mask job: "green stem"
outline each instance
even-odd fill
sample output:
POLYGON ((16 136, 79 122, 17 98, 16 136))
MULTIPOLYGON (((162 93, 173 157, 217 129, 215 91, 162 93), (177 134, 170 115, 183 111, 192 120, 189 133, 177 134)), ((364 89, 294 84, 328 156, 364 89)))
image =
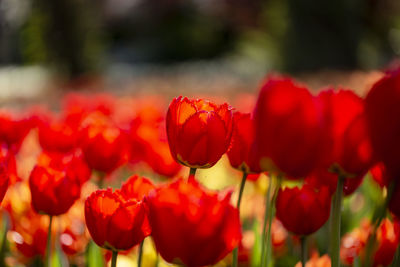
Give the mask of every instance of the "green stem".
POLYGON ((332 220, 331 243, 331 255, 332 267, 340 267, 340 249, 341 227, 341 213, 343 193, 343 189, 344 179, 343 175, 339 174, 338 176, 338 180, 336 192, 333 201, 334 201, 333 206, 332 220))
POLYGON ((300 236, 301 246, 301 257, 302 267, 304 267, 306 266, 307 258, 307 236, 302 236, 301 238, 300 236))
POLYGON ((47 238, 47 247, 46 251, 45 266, 49 267, 50 265, 51 267, 51 240, 52 226, 53 216, 51 215, 49 215, 49 222, 47 238))
POLYGON ((113 250, 112 252, 112 256, 111 267, 116 267, 118 252, 118 251, 113 250))
POLYGON ((7 266, 5 262, 5 257, 7 250, 7 234, 9 226, 9 218, 7 214, 5 212, 3 215, 3 230, 1 240, 0 259, 0 267, 4 267, 7 266))
POLYGON ((397 248, 392 262, 390 266, 394 267, 399 266, 400 266, 400 246, 399 244, 397 248))
POLYGON ((268 219, 268 212, 271 208, 271 202, 270 198, 272 185, 272 177, 270 177, 270 182, 268 188, 267 193, 265 197, 265 207, 264 218, 262 234, 261 253, 261 262, 260 266, 262 267, 264 266, 265 256, 265 238, 267 225, 268 219))
POLYGON ((194 177, 196 173, 197 169, 198 168, 190 168, 189 176, 193 176, 194 177))
POLYGON ((271 206, 269 210, 267 238, 266 243, 266 248, 265 246, 266 251, 265 255, 268 255, 268 257, 266 257, 265 266, 269 266, 269 262, 271 254, 271 234, 272 222, 274 215, 274 213, 273 213, 276 200, 281 184, 281 178, 279 175, 278 178, 277 184, 275 188, 274 193, 272 197, 271 206))
POLYGON ((141 267, 142 262, 143 250, 144 240, 140 243, 138 253, 138 259, 137 266, 140 267, 141 267))
MULTIPOLYGON (((237 208, 240 213, 240 205, 242 197, 242 195, 244 190, 246 179, 248 174, 245 172, 243 172, 243 174, 240 186, 239 194, 237 202, 237 208)), ((235 247, 233 251, 233 267, 237 267, 238 263, 238 247, 235 247)))
POLYGON ((99 170, 98 175, 98 185, 99 189, 102 189, 104 185, 104 182, 106 174, 107 173, 101 172, 99 170))
POLYGON ((156 252, 156 258, 155 263, 155 267, 158 267, 159 265, 159 254, 160 253, 156 252))

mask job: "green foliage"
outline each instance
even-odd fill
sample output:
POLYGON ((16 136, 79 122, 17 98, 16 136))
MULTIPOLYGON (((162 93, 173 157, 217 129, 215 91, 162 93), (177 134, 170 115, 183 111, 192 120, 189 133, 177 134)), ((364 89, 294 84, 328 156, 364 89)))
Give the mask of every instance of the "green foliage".
POLYGON ((87 267, 94 267, 105 266, 104 259, 102 253, 101 248, 96 245, 93 241, 90 241, 88 245, 86 259, 87 267))

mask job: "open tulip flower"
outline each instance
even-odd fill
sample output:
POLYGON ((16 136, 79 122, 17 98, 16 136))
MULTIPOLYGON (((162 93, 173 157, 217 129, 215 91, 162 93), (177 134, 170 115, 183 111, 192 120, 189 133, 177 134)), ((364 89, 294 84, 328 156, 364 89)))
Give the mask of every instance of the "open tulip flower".
POLYGON ((227 150, 230 144, 232 132, 232 112, 231 108, 228 104, 218 105, 201 99, 191 100, 185 97, 178 97, 173 100, 169 107, 167 115, 166 124, 168 140, 173 158, 182 164, 191 168, 208 168, 213 166, 227 150))
POLYGON ((179 179, 152 191, 146 199, 149 210, 149 219, 152 230, 152 236, 157 250, 160 254, 167 262, 183 264, 189 267, 212 265, 216 263, 223 258, 237 246, 238 246, 241 239, 240 223, 238 210, 230 204, 230 193, 226 194, 217 193, 206 191, 192 176, 187 180, 179 179))
POLYGON ((109 188, 106 190, 97 190, 88 197, 85 203, 85 216, 86 224, 90 234, 97 245, 112 251, 113 255, 112 266, 115 266, 118 251, 123 250, 127 250, 140 243, 151 233, 151 229, 147 217, 146 209, 143 202, 132 199, 126 199, 119 190, 113 191, 109 188))
POLYGON ((147 196, 155 187, 152 182, 148 179, 137 175, 133 175, 122 185, 121 189, 121 193, 125 198, 130 199, 143 200, 145 196, 147 196))

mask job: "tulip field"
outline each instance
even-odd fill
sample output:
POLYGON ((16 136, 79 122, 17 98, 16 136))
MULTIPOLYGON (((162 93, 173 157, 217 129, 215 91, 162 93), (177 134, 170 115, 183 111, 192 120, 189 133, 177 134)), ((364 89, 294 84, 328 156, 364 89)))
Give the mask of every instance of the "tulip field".
POLYGON ((231 101, 216 98, 177 96, 170 98, 162 95, 121 97, 111 94, 68 93, 53 108, 43 105, 27 105, 20 109, 0 109, 0 186, 1 212, 0 237, 0 266, 89 266, 126 266, 149 267, 181 266, 322 267, 353 266, 357 267, 400 266, 400 68, 387 71, 362 95, 350 88, 326 86, 316 92, 289 76, 270 74, 260 81, 257 93, 231 101))

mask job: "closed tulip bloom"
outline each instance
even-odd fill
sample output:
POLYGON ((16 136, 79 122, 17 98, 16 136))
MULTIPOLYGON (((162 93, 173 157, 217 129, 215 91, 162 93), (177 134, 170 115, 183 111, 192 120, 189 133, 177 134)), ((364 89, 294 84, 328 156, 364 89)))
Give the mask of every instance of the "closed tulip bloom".
POLYGON ((315 99, 306 88, 295 84, 291 79, 283 77, 277 77, 271 76, 263 85, 260 91, 254 113, 255 125, 255 134, 256 142, 260 155, 261 168, 265 171, 277 170, 284 173, 289 176, 294 178, 303 177, 310 173, 318 164, 320 156, 322 120, 318 111, 315 99))
POLYGON ((230 148, 227 153, 231 166, 244 172, 249 173, 257 173, 261 172, 259 166, 259 162, 255 162, 256 157, 254 157, 253 153, 254 133, 254 124, 250 113, 245 113, 235 112, 233 116, 233 130, 231 144, 230 148))
POLYGON ((96 112, 87 117, 83 123, 82 135, 82 139, 81 139, 84 156, 90 168, 106 173, 110 173, 123 164, 127 159, 127 152, 128 141, 124 132, 115 125, 113 124, 111 120, 100 113, 96 112))
POLYGON ((82 181, 87 178, 80 174, 81 170, 76 168, 74 161, 68 156, 62 157, 46 153, 43 153, 39 158, 38 163, 31 172, 29 179, 29 185, 31 193, 32 205, 36 212, 51 215, 59 215, 67 212, 70 208, 80 196, 82 181))
POLYGON ((168 110, 166 123, 168 140, 173 158, 182 164, 192 168, 208 168, 214 165, 227 150, 230 144, 232 132, 232 113, 231 108, 228 104, 218 105, 201 99, 195 100, 189 100, 188 98, 178 97, 173 100, 170 105, 168 110))
POLYGON ((323 226, 330 216, 331 198, 328 187, 323 187, 317 190, 307 185, 304 185, 300 188, 296 187, 292 188, 287 188, 279 190, 276 202, 276 216, 282 223, 287 230, 297 235, 308 235, 314 233, 323 226))
POLYGON ((124 198, 119 190, 114 192, 109 188, 106 190, 97 190, 88 197, 85 203, 85 217, 87 228, 95 243, 101 247, 114 251, 127 250, 140 243, 146 236, 150 235, 151 231, 146 214, 146 210, 142 202, 131 199, 128 200, 124 198))
POLYGON ((383 161, 390 172, 400 173, 400 118, 400 69, 396 70, 396 71, 386 74, 383 78, 373 85, 366 98, 366 111, 368 128, 370 132, 371 140, 373 148, 379 160, 383 161))
POLYGON ((230 193, 226 194, 216 193, 207 191, 191 176, 188 181, 180 179, 159 188, 151 192, 147 198, 149 213, 149 219, 152 230, 152 236, 157 250, 160 254, 167 262, 183 264, 189 267, 212 265, 216 263, 223 258, 237 246, 241 239, 240 223, 238 210, 230 204, 230 193))
POLYGON ((324 154, 324 158, 327 168, 338 167, 341 171, 349 176, 356 176, 366 173, 373 163, 373 156, 371 144, 364 111, 364 103, 363 99, 350 90, 340 90, 336 91, 329 89, 321 92, 318 96, 321 105, 324 122, 325 138, 324 146, 326 150, 324 154))

